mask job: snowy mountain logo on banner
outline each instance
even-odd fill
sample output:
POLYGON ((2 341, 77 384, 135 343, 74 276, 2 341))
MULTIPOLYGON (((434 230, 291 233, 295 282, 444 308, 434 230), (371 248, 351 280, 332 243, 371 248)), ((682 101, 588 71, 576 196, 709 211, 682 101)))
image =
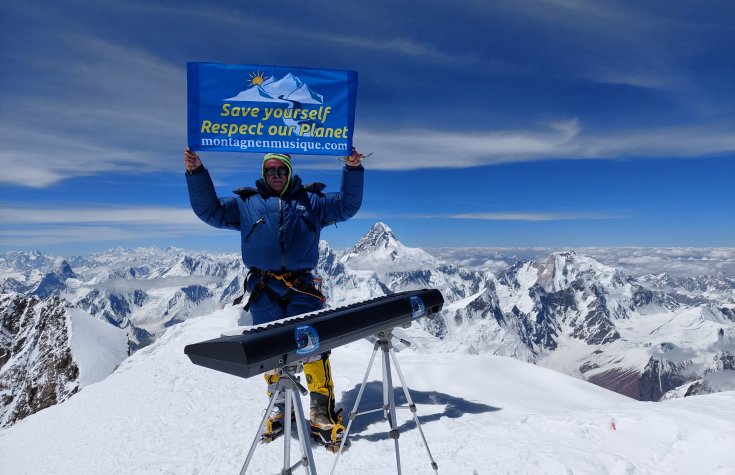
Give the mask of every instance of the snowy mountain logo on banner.
POLYGON ((188 118, 188 146, 194 150, 265 152, 320 155, 348 155, 352 147, 356 98, 357 72, 349 71, 249 65, 230 65, 211 63, 187 63, 188 118))
POLYGON ((277 102, 299 106, 302 104, 323 104, 324 100, 322 95, 316 93, 303 81, 289 72, 289 73, 276 81, 273 76, 268 76, 258 70, 257 72, 250 72, 250 79, 246 79, 252 86, 233 97, 224 99, 225 101, 264 102, 277 102))

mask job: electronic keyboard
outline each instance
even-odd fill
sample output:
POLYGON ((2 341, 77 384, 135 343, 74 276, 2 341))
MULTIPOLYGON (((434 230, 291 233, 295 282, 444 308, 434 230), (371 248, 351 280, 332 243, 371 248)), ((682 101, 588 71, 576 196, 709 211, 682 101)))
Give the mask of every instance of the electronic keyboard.
POLYGON ((408 324, 414 320, 437 313, 443 308, 444 298, 436 288, 397 293, 351 304, 346 306, 306 313, 254 326, 244 328, 241 334, 225 336, 211 340, 187 345, 184 352, 194 364, 245 378, 295 363, 368 336, 390 329, 408 324))

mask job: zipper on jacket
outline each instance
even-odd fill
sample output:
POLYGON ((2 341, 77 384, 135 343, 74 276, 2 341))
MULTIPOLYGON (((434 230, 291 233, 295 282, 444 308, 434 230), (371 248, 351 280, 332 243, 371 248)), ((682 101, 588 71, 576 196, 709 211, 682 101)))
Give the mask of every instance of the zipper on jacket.
POLYGON ((265 217, 261 216, 252 226, 245 238, 243 243, 247 243, 247 242, 255 230, 255 229, 258 224, 262 224, 265 223, 265 217))
POLYGON ((281 271, 284 272, 286 271, 285 260, 285 243, 284 222, 283 205, 283 201, 280 197, 279 200, 280 222, 280 239, 281 261, 281 271))

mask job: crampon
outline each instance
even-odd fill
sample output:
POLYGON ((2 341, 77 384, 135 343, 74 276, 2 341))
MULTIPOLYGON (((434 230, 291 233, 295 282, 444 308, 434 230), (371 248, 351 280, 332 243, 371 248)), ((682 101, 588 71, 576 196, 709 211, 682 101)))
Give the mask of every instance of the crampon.
MULTIPOLYGON (((330 452, 337 453, 342 443, 345 428, 340 422, 329 426, 311 425, 311 436, 314 441, 322 445, 330 452)), ((349 446, 349 441, 347 441, 343 450, 346 450, 349 446)))
MULTIPOLYGON (((278 438, 283 435, 284 431, 283 416, 281 412, 280 417, 276 416, 273 416, 266 420, 266 425, 260 439, 260 443, 270 443, 278 438)), ((292 428, 295 423, 295 415, 292 415, 291 419, 292 423, 292 428)))

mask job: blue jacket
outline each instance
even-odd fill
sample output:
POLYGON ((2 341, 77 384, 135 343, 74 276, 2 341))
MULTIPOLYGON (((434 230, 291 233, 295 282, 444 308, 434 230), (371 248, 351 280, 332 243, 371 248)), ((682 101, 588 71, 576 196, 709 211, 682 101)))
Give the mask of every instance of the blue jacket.
POLYGON ((293 176, 284 197, 272 196, 269 188, 262 178, 256 181, 257 189, 247 188, 235 190, 241 196, 218 198, 208 171, 203 168, 186 176, 192 209, 201 220, 214 227, 240 231, 242 258, 247 267, 276 272, 307 270, 316 267, 319 255, 318 250, 321 229, 327 225, 346 220, 355 215, 361 206, 363 193, 364 169, 360 167, 344 167, 340 192, 322 194, 318 187, 313 193, 306 190, 298 176, 293 176))

